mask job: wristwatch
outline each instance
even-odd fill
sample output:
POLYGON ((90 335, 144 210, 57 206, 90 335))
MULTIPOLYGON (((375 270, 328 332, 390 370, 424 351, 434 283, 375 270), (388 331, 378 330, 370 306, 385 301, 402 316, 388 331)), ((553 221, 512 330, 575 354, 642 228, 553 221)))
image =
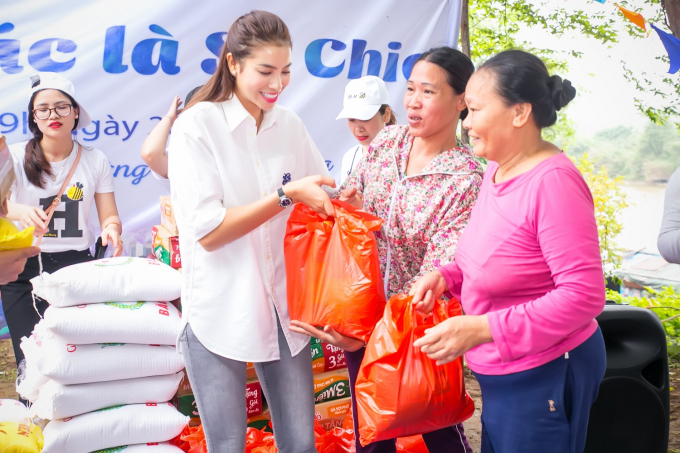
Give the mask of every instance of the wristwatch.
POLYGON ((290 207, 293 203, 292 199, 287 196, 284 192, 282 188, 278 189, 279 202, 279 206, 283 208, 285 208, 290 207))

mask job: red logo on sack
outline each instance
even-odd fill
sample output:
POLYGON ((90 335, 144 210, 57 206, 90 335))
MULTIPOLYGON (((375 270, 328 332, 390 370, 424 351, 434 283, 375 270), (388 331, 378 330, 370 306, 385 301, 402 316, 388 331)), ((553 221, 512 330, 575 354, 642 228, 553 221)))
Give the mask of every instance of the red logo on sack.
POLYGON ((71 353, 75 352, 77 348, 77 346, 72 344, 67 344, 66 347, 68 352, 71 353))
POLYGON ((83 305, 78 305, 77 308, 82 309, 86 308, 88 306, 85 304, 81 304, 83 305))
POLYGON ((74 417, 69 417, 62 420, 64 422, 68 422, 72 420, 73 418, 74 417))
POLYGON ((146 403, 146 406, 151 407, 157 407, 157 404, 155 403, 146 403))

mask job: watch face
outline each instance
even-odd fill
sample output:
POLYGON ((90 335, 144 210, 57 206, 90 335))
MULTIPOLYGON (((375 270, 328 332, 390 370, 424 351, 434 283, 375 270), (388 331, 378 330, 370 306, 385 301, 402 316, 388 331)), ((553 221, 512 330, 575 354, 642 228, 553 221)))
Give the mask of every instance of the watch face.
POLYGON ((287 198, 281 198, 279 204, 280 206, 285 208, 291 206, 292 202, 292 200, 291 199, 286 197, 287 198))

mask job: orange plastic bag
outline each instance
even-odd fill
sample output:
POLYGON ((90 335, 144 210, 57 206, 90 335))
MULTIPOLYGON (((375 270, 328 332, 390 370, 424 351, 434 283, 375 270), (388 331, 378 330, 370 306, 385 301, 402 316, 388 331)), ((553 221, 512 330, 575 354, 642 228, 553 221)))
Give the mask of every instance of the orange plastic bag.
POLYGON ((327 432, 315 419, 315 446, 318 453, 356 453, 355 444, 354 430, 350 428, 346 430, 344 422, 342 428, 337 427, 327 432))
POLYGON ((173 442, 172 443, 188 453, 207 453, 207 446, 204 432, 201 424, 194 427, 187 426, 179 436, 180 443, 173 442))
POLYGON ((367 341, 376 324, 383 314, 385 300, 376 241, 373 232, 381 228, 382 220, 343 202, 332 200, 337 217, 324 220, 310 208, 301 203, 296 205, 288 220, 284 244, 287 279, 287 292, 289 312, 292 320, 298 320, 319 327, 330 325, 340 333, 367 341))
POLYGON ((255 429, 257 428, 248 427, 246 433, 246 442, 245 453, 276 453, 278 450, 275 443, 274 434, 269 432, 265 431, 266 427, 261 430, 255 429))
MULTIPOLYGON (((387 303, 383 317, 377 325, 367 345, 364 358, 356 381, 355 388, 361 445, 366 445, 376 441, 425 433, 460 423, 470 417, 474 411, 474 403, 465 390, 462 357, 441 367, 414 346, 413 342, 424 335, 425 330, 448 319, 447 303, 438 300, 431 315, 426 317, 412 308, 412 296, 395 295, 387 303)), ((461 315, 459 308, 448 311, 453 315, 461 315)))
POLYGON ((418 436, 413 436, 402 438, 397 439, 396 444, 396 449, 397 453, 430 453, 421 435, 416 435, 418 436))

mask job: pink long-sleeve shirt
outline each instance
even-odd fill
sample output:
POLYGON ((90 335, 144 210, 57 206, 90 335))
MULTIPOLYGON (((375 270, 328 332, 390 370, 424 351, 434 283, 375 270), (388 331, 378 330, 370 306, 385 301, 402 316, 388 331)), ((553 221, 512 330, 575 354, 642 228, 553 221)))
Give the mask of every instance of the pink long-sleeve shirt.
POLYGON ((476 204, 456 250, 454 262, 439 268, 447 283, 450 292, 460 300, 467 315, 487 314, 493 341, 477 346, 466 353, 466 360, 471 369, 479 374, 500 375, 522 371, 540 366, 572 350, 592 335, 597 328, 596 316, 602 311, 605 301, 605 289, 592 196, 580 172, 563 153, 542 162, 531 170, 505 182, 493 183, 498 166, 495 162, 489 163, 476 204))

